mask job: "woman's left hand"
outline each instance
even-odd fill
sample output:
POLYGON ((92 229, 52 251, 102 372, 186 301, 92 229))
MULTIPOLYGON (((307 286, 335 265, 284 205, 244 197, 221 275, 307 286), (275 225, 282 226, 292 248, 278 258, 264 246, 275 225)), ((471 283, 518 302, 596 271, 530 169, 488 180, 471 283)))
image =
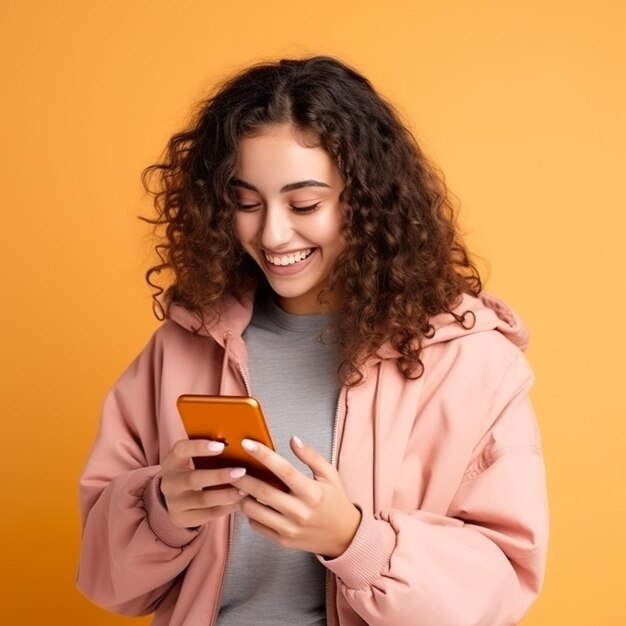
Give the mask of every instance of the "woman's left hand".
POLYGON ((284 458, 262 444, 246 439, 244 446, 249 453, 269 469, 290 488, 289 494, 247 474, 236 481, 236 487, 249 496, 240 501, 240 509, 248 518, 252 526, 261 534, 273 542, 285 548, 298 549, 318 554, 328 558, 335 558, 344 552, 352 540, 360 523, 361 513, 348 499, 337 470, 312 447, 303 444, 294 436, 290 442, 293 453, 313 471, 313 478, 307 477, 284 458))

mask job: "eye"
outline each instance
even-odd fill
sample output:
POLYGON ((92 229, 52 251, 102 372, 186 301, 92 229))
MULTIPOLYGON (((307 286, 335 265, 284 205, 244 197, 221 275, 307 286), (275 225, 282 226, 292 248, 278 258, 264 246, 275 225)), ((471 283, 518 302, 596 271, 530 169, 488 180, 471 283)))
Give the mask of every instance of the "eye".
POLYGON ((304 207, 296 207, 292 205, 292 208, 295 213, 300 214, 304 214, 311 213, 318 209, 320 205, 320 203, 316 203, 316 204, 304 207))
POLYGON ((238 210, 245 211, 251 211, 258 207, 259 205, 258 203, 254 204, 246 204, 236 203, 236 206, 238 210))

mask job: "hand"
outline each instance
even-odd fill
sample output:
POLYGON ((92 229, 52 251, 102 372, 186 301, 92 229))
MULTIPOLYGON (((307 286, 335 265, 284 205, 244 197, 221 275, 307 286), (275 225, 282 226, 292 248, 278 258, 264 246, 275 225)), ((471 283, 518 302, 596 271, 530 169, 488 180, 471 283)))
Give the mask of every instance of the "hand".
POLYGON ((313 473, 313 479, 305 476, 283 457, 260 443, 243 439, 244 448, 286 484, 290 490, 288 494, 249 475, 238 480, 237 489, 248 495, 240 504, 240 509, 249 519, 251 525, 261 534, 273 542, 285 548, 304 550, 330 558, 335 558, 344 552, 352 540, 360 523, 361 513, 349 500, 336 469, 312 447, 303 445, 296 436, 291 441, 291 449, 298 458, 310 467, 313 473))
POLYGON ((229 485, 245 474, 245 468, 205 469, 193 469, 192 457, 201 456, 213 456, 221 453, 225 447, 221 442, 204 440, 181 440, 176 442, 161 464, 162 476, 160 488, 164 497, 169 516, 173 524, 182 528, 197 527, 211 520, 231 513, 239 508, 239 504, 243 497, 236 488, 229 485), (203 491, 205 486, 227 485, 223 488, 203 491))

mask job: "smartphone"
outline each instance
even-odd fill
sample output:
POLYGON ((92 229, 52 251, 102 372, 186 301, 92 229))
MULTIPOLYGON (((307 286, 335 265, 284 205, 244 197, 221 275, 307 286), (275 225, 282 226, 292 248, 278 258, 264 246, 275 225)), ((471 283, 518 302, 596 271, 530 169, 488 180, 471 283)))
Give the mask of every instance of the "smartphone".
POLYGON ((252 397, 238 396, 180 395, 177 400, 177 407, 187 433, 190 439, 207 439, 221 441, 225 446, 224 451, 219 455, 203 457, 192 457, 195 469, 212 469, 236 467, 245 467, 249 474, 288 493, 288 487, 274 474, 242 448, 241 439, 248 438, 258 441, 275 451, 273 442, 259 402, 252 397))

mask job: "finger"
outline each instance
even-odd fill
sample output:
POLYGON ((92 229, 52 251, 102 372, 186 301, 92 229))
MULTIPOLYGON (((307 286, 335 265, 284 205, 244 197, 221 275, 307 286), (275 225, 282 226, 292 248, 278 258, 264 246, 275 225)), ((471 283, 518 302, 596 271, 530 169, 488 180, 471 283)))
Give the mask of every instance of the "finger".
POLYGON ((298 510, 302 508, 297 498, 280 490, 265 482, 249 475, 247 475, 237 481, 236 488, 278 511, 283 514, 292 518, 296 517, 298 510))
POLYGON ((224 445, 222 442, 196 439, 192 440, 180 440, 175 443, 169 453, 164 459, 163 466, 172 469, 188 469, 191 465, 191 458, 195 456, 214 456, 220 454, 224 449, 224 445))
POLYGON ((188 484, 191 489, 202 489, 206 487, 213 487, 223 485, 230 485, 238 482, 239 479, 246 474, 246 468, 226 468, 203 470, 194 470, 190 472, 187 480, 188 484))
POLYGON ((336 470, 316 449, 309 445, 304 444, 298 437, 293 436, 290 441, 290 447, 298 459, 310 467, 312 471, 314 478, 318 480, 323 479, 330 482, 334 480, 337 474, 336 470))
POLYGON ((272 508, 264 505, 251 498, 246 498, 240 502, 241 511, 250 519, 273 531, 283 538, 295 538, 295 527, 290 520, 272 508))
POLYGON ((229 486, 237 482, 245 473, 245 468, 219 468, 221 469, 193 470, 181 471, 175 474, 167 480, 163 479, 161 485, 161 489, 164 494, 170 498, 174 498, 183 496, 185 492, 195 492, 200 491, 206 487, 213 487, 223 485, 229 486))
POLYGON ((276 475, 294 494, 298 495, 304 492, 307 486, 307 482, 311 480, 280 455, 261 443, 248 439, 243 439, 242 444, 243 448, 250 454, 276 475))
POLYGON ((206 491, 190 492, 185 493, 176 503, 180 510, 189 510, 213 508, 233 504, 240 501, 245 497, 240 494, 238 489, 231 487, 225 487, 225 488, 206 491))
POLYGON ((249 523, 252 528, 261 535, 270 541, 282 547, 289 547, 286 540, 280 536, 277 532, 255 521, 256 520, 248 519, 249 523))
POLYGON ((240 501, 232 504, 214 507, 206 509, 194 509, 178 515, 172 516, 172 520, 176 526, 190 528, 197 527, 220 517, 228 515, 240 509, 240 501))

